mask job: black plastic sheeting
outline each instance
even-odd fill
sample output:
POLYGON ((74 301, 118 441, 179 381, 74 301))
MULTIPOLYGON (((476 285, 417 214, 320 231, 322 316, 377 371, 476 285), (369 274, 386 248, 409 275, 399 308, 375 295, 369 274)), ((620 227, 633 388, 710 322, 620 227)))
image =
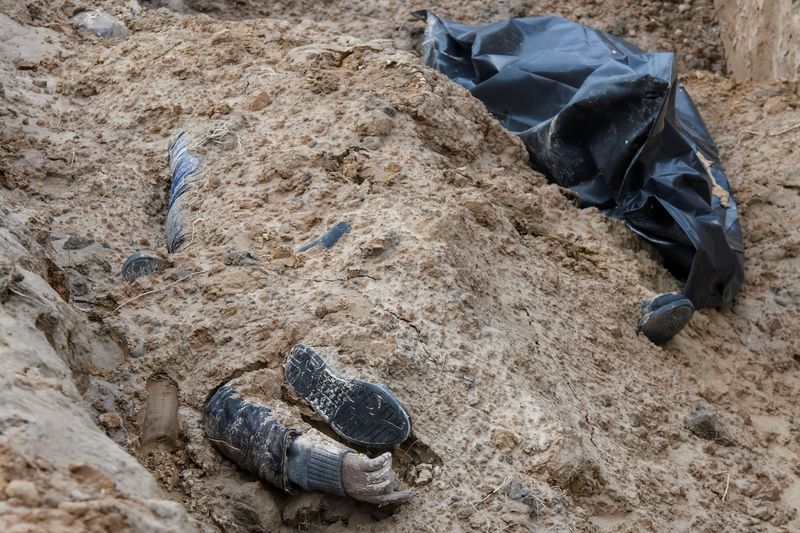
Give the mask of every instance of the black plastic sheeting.
POLYGON ((318 245, 326 249, 332 248, 344 235, 350 232, 352 226, 346 221, 340 221, 321 237, 313 240, 300 247, 297 251, 301 252, 305 252, 318 245))
POLYGON ((199 158, 189 152, 189 137, 186 132, 178 131, 168 146, 169 161, 171 172, 171 184, 168 198, 166 223, 168 236, 167 245, 169 253, 176 253, 184 243, 187 229, 187 223, 183 212, 181 198, 184 193, 190 189, 192 179, 198 171, 200 164, 199 158))
POLYGON ((673 53, 648 53, 625 41, 589 27, 557 17, 522 18, 481 25, 459 24, 426 12, 419 13, 428 18, 423 47, 424 61, 471 91, 506 128, 519 136, 527 147, 532 166, 554 182, 579 194, 583 207, 597 207, 610 215, 624 219, 631 230, 660 251, 669 270, 686 282, 685 293, 697 308, 717 306, 731 301, 744 282, 743 239, 736 205, 714 144, 692 100, 677 80, 673 53))

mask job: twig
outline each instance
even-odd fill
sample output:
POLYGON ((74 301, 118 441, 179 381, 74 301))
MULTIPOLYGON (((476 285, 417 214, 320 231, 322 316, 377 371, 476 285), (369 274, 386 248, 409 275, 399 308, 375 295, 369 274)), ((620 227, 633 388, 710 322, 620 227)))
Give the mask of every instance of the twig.
POLYGON ((519 525, 519 523, 513 522, 500 529, 497 529, 495 533, 500 533, 512 527, 519 525))
POLYGON ((45 299, 40 297, 34 293, 30 296, 24 294, 16 290, 12 287, 7 287, 9 291, 13 292, 19 296, 34 302, 37 302, 41 304, 47 306, 51 303, 45 299))
POLYGON ((198 217, 192 223, 192 231, 190 241, 185 245, 180 247, 184 250, 190 246, 193 242, 195 235, 195 225, 197 222, 201 222, 205 223, 203 219, 198 217))
POLYGON ((646 379, 641 377, 634 374, 628 374, 633 378, 648 384, 655 387, 659 386, 655 383, 646 379))
POLYGON ((730 480, 731 476, 730 470, 727 474, 726 484, 725 486, 724 493, 721 498, 721 502, 722 500, 724 502, 728 493, 730 480))
POLYGON ((770 132, 764 131, 760 132, 752 130, 742 130, 738 137, 740 137, 747 134, 755 136, 766 137, 775 137, 780 136, 800 128, 800 123, 794 125, 779 131, 775 132, 770 132))
POLYGON ((20 292, 16 290, 11 287, 7 287, 8 290, 13 293, 25 299, 34 302, 38 302, 35 299, 20 292))
POLYGON ((476 507, 476 508, 484 502, 490 497, 496 493, 511 479, 512 475, 513 474, 509 474, 494 490, 487 495, 480 501, 473 505, 476 507))
POLYGON ((237 150, 241 150, 242 144, 240 136, 236 133, 227 128, 227 126, 222 126, 224 127, 217 128, 201 138, 190 147, 191 151, 203 145, 207 141, 211 141, 219 144, 221 139, 230 134, 235 138, 237 146, 237 150))
POLYGON ((167 285, 163 287, 155 289, 142 293, 127 300, 123 302, 114 309, 111 313, 117 312, 121 308, 129 303, 147 295, 159 292, 167 289, 181 282, 186 280, 195 275, 204 273, 208 272, 208 269, 198 271, 194 272, 167 285))
POLYGON ((800 123, 799 123, 780 131, 774 133, 768 134, 771 136, 779 136, 792 131, 796 129, 800 128, 800 123))

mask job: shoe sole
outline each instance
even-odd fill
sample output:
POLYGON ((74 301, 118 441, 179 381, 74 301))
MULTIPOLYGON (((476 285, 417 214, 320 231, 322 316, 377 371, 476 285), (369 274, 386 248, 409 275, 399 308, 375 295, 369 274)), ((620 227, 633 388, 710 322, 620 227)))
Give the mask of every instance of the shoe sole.
POLYGON ((408 438, 411 428, 410 416, 400 402, 386 389, 371 383, 343 378, 337 375, 314 350, 303 345, 297 345, 291 351, 285 365, 285 374, 287 381, 293 388, 331 427, 336 433, 349 442, 369 448, 382 448, 395 446, 408 438))
POLYGON ((693 307, 690 303, 680 302, 676 302, 662 306, 649 313, 640 321, 638 330, 643 333, 654 343, 659 345, 665 343, 676 335, 689 323, 694 311, 693 307))

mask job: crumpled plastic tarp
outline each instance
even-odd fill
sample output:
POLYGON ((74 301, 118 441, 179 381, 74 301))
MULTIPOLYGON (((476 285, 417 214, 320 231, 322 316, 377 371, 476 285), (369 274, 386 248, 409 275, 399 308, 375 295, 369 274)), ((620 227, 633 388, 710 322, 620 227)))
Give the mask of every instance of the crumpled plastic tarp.
POLYGON ((519 136, 527 148, 532 166, 554 182, 579 194, 583 207, 595 206, 612 216, 624 219, 631 230, 660 251, 669 270, 686 282, 685 292, 697 309, 729 303, 743 284, 743 238, 736 204, 714 144, 692 100, 677 80, 674 54, 645 52, 628 42, 576 22, 557 17, 539 17, 515 19, 489 24, 469 25, 446 20, 430 12, 420 12, 428 21, 422 48, 424 61, 471 91, 506 128, 519 136))

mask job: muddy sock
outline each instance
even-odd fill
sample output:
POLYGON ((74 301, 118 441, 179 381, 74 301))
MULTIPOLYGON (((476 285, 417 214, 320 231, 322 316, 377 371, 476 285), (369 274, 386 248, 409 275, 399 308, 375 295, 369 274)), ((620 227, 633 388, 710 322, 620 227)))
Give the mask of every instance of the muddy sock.
POLYGON ((288 477, 294 483, 307 490, 317 490, 346 496, 342 483, 342 463, 345 455, 354 451, 341 445, 313 430, 312 430, 295 438, 288 451, 288 477))

